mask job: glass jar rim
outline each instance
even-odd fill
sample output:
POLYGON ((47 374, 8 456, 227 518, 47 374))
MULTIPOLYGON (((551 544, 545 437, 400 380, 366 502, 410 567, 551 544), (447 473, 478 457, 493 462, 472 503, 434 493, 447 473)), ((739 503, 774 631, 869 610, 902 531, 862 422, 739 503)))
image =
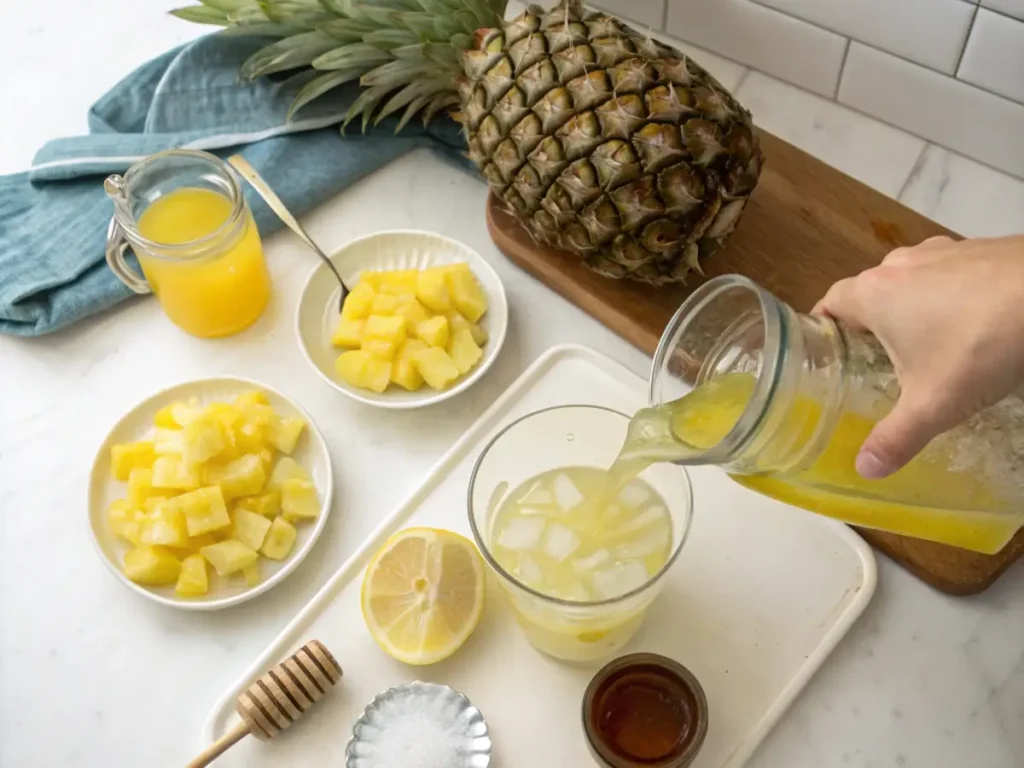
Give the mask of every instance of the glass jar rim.
POLYGON ((232 210, 228 217, 213 231, 196 239, 180 243, 165 243, 147 238, 139 232, 135 218, 127 219, 122 207, 115 203, 114 216, 126 238, 134 245, 147 249, 147 256, 165 260, 181 261, 202 258, 207 255, 205 247, 217 241, 224 233, 237 226, 245 210, 245 200, 239 179, 230 166, 214 154, 200 150, 184 149, 169 149, 148 156, 132 164, 122 176, 126 189, 130 189, 133 179, 154 164, 170 157, 186 157, 207 163, 227 180, 232 210), (198 250, 195 254, 166 256, 152 249, 174 252, 198 250))
POLYGON ((686 467, 675 465, 682 475, 685 492, 685 509, 683 529, 678 542, 662 567, 641 585, 621 595, 597 601, 574 601, 549 595, 526 585, 512 575, 497 562, 486 543, 473 514, 473 495, 478 473, 489 452, 504 435, 527 419, 556 410, 581 409, 599 410, 619 416, 628 421, 630 417, 619 411, 603 406, 583 404, 571 404, 551 406, 536 410, 519 417, 505 426, 490 439, 475 461, 471 472, 467 495, 467 507, 470 527, 476 544, 486 562, 499 576, 530 595, 551 604, 579 608, 588 608, 617 605, 643 593, 663 578, 678 557, 690 533, 693 513, 693 489, 686 467))

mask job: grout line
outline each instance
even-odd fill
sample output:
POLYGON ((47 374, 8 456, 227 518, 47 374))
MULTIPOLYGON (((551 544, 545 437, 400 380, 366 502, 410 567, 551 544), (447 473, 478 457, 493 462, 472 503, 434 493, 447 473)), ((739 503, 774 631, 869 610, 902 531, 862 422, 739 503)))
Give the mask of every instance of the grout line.
POLYGON ((975 24, 980 8, 980 3, 975 9, 973 13, 964 38, 954 70, 953 75, 954 79, 959 79, 958 74, 975 24))
POLYGON ((836 86, 832 96, 832 99, 838 103, 838 98, 846 64, 852 44, 852 38, 848 38, 843 54, 838 71, 836 86))
POLYGON ((669 4, 670 0, 662 0, 663 4, 660 32, 666 32, 667 28, 669 8, 669 4))
POLYGON ((923 167, 925 160, 925 155, 932 142, 926 141, 914 163, 907 177, 904 181, 895 197, 896 200, 901 201, 909 186, 919 175, 923 167))
POLYGON ((1020 24, 1024 24, 1024 18, 1016 16, 989 6, 982 6, 978 5, 978 10, 982 10, 1005 18, 1020 24))

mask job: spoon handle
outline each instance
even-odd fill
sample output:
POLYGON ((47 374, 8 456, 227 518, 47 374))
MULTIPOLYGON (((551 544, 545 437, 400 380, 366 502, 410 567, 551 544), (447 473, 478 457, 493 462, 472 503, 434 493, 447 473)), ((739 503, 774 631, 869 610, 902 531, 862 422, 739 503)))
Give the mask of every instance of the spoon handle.
POLYGON ((248 161, 240 155, 234 155, 228 158, 228 163, 235 168, 265 201, 278 217, 313 250, 319 253, 320 249, 309 236, 279 198, 248 161))

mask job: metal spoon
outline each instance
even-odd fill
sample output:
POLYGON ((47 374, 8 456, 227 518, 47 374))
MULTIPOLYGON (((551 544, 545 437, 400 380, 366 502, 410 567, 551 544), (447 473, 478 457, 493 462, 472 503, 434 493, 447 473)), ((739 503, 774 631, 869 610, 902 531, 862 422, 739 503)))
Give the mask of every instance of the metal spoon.
POLYGON ((227 162, 237 170, 240 174, 255 190, 284 223, 290 229, 304 241, 319 257, 327 266, 336 278, 341 288, 341 294, 339 302, 339 311, 342 309, 349 291, 335 266, 328 257, 310 237, 266 182, 248 162, 240 154, 229 157, 227 162))

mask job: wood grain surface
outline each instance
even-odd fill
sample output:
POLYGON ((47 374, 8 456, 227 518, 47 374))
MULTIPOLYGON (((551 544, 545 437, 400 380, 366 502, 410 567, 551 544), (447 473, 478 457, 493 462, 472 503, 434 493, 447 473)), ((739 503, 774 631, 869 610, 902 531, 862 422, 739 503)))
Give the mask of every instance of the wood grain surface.
MULTIPOLYGON (((513 262, 648 354, 653 354, 665 326, 689 292, 707 278, 729 273, 741 273, 760 284, 799 311, 808 311, 834 282, 877 264, 893 247, 912 245, 934 235, 957 235, 776 137, 759 130, 767 165, 737 229, 724 249, 702 264, 706 275, 683 286, 656 289, 643 284, 608 279, 589 271, 575 255, 538 244, 492 196, 487 207, 488 228, 497 246, 513 262)), ((988 556, 872 530, 859 529, 868 541, 935 588, 952 595, 980 593, 1024 553, 1024 529, 1000 554, 988 556)))

